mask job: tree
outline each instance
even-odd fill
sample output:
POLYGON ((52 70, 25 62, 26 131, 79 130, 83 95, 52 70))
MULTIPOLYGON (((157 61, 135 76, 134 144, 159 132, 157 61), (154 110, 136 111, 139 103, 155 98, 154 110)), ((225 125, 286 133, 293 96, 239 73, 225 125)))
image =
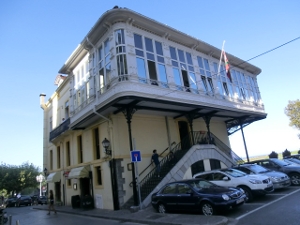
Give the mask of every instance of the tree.
MULTIPOLYGON (((289 117, 290 121, 289 125, 292 127, 296 128, 300 130, 300 100, 298 99, 294 101, 289 101, 289 102, 285 109, 285 114, 289 117)), ((299 139, 300 138, 300 134, 298 134, 299 139)))
POLYGON ((3 164, 0 165, 0 190, 3 189, 7 190, 7 193, 18 193, 27 188, 33 187, 37 187, 38 184, 36 180, 36 176, 40 174, 39 169, 39 168, 33 165, 34 164, 25 163, 20 166, 18 166, 3 164))

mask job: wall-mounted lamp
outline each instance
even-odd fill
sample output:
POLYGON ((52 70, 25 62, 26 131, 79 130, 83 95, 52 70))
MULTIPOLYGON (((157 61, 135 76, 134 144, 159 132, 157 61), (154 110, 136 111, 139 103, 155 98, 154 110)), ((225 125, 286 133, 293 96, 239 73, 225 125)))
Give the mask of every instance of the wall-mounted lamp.
POLYGON ((106 138, 102 141, 102 144, 105 150, 104 149, 105 154, 110 155, 111 155, 111 151, 112 150, 108 149, 110 145, 109 139, 108 141, 106 138))
POLYGON ((47 179, 48 173, 48 171, 46 167, 44 170, 44 174, 47 179))

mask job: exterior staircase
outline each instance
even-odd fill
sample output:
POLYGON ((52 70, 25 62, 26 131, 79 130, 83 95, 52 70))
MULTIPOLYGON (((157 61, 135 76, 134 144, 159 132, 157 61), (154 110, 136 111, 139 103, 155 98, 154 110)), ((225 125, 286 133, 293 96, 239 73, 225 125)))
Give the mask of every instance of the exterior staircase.
MULTIPOLYGON (((204 131, 197 132, 193 132, 193 134, 190 134, 173 148, 170 150, 173 152, 173 156, 170 155, 170 153, 163 157, 160 163, 161 170, 158 178, 154 167, 148 174, 144 176, 143 173, 151 168, 151 164, 146 168, 139 174, 140 177, 145 176, 140 182, 140 190, 141 202, 143 202, 156 187, 160 184, 164 177, 166 177, 170 172, 176 165, 186 154, 190 150, 192 146, 197 144, 200 145, 214 145, 230 159, 234 165, 239 164, 245 162, 241 158, 234 153, 228 146, 221 141, 214 135, 211 132, 209 136, 208 133, 204 131)), ((129 208, 134 205, 133 195, 122 207, 124 209, 129 208)), ((165 155, 169 148, 166 148, 159 156, 165 155)))

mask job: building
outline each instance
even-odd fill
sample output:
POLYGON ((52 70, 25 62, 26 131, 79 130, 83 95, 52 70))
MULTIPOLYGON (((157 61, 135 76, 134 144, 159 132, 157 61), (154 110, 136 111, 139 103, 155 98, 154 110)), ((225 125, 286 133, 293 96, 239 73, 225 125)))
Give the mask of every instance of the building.
POLYGON ((256 78, 261 73, 260 69, 230 54, 226 54, 230 64, 231 81, 227 75, 224 61, 219 65, 221 50, 175 29, 126 8, 115 7, 103 14, 60 69, 55 81, 58 86, 54 94, 46 101, 45 94, 40 94, 40 103, 44 113, 44 167, 49 171, 47 175, 48 189, 54 190, 56 200, 66 205, 74 205, 78 196, 83 200, 87 196, 91 196, 95 207, 116 210, 131 204, 137 205, 140 195, 144 205, 149 204, 149 193, 169 181, 191 176, 198 171, 230 166, 240 159, 230 149, 229 135, 253 122, 266 118, 256 78), (150 164, 153 148, 161 155, 162 178, 155 179, 154 167, 150 164), (131 150, 140 150, 142 161, 136 164, 131 162, 131 150), (175 165, 168 166, 168 154, 172 149, 177 159, 175 165), (136 190, 140 183, 141 194, 136 190), (138 182, 134 179, 139 173, 138 182))

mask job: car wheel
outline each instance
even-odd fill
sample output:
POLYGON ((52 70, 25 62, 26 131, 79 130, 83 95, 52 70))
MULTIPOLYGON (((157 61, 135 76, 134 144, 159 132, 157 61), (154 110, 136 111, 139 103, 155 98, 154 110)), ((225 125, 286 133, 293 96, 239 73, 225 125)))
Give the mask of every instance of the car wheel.
POLYGON ((208 216, 214 215, 215 213, 214 207, 211 203, 207 202, 205 202, 201 204, 201 210, 203 214, 203 215, 208 216))
POLYGON ((162 203, 160 203, 159 202, 157 211, 160 213, 166 213, 167 211, 165 205, 162 203))
POLYGON ((292 185, 297 186, 299 186, 300 184, 300 175, 297 173, 291 173, 289 176, 291 180, 292 185))
POLYGON ((250 188, 249 188, 245 186, 241 186, 240 189, 241 187, 244 191, 247 198, 246 202, 251 202, 253 200, 253 196, 250 188))

